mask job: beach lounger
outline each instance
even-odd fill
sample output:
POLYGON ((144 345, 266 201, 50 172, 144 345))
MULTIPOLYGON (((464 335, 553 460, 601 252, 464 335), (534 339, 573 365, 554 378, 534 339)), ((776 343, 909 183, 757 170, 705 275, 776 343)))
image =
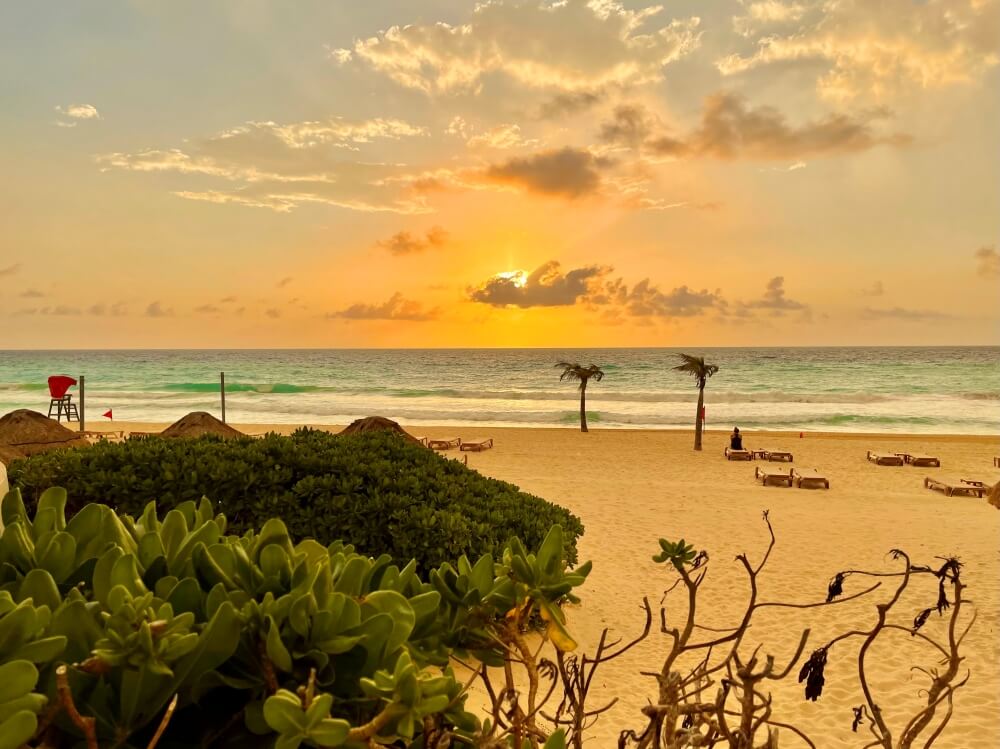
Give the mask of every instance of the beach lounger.
POLYGON ((948 496, 961 495, 975 497, 982 497, 993 488, 982 482, 963 479, 959 481, 926 477, 924 481, 925 488, 940 492, 948 496))
POLYGON ((123 441, 124 435, 124 431, 107 431, 85 430, 80 433, 86 440, 92 444, 102 441, 114 442, 115 443, 123 441))
POLYGON ((787 451, 773 450, 766 449, 761 451, 760 452, 762 458, 770 462, 793 462, 793 454, 787 451))
POLYGON ((755 480, 759 480, 763 486, 771 485, 791 487, 793 478, 791 471, 787 473, 779 469, 763 468, 759 467, 755 467, 755 480))
POLYGON ((905 463, 917 467, 940 467, 940 459, 934 456, 907 454, 909 453, 897 453, 897 455, 903 459, 905 463))
POLYGON ((427 439, 426 445, 430 448, 436 450, 447 450, 456 447, 461 447, 462 442, 460 438, 456 437, 457 438, 427 439))
POLYGON ((904 460, 900 455, 893 453, 880 453, 869 450, 867 453, 867 460, 881 466, 900 466, 904 465, 904 460))
POLYGON ((734 450, 727 447, 724 452, 725 457, 729 460, 753 460, 753 453, 747 450, 734 450))
POLYGON ((493 446, 493 438, 478 438, 471 440, 463 440, 460 446, 460 451, 480 451, 492 448, 493 446))
POLYGON ((822 488, 829 489, 830 484, 829 480, 816 469, 800 468, 792 468, 791 472, 794 478, 794 485, 799 488, 822 488))

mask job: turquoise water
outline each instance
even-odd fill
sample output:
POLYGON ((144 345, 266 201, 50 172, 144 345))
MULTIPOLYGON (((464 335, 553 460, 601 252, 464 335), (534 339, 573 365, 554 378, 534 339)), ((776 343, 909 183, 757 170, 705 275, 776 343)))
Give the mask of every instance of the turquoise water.
MULTIPOLYGON (((592 425, 607 428, 691 428, 697 394, 691 379, 673 371, 677 349, 473 349, 463 350, 28 351, 0 351, 0 414, 19 407, 46 411, 48 401, 46 377, 51 374, 86 375, 87 418, 93 422, 111 408, 116 420, 170 422, 193 410, 219 411, 219 371, 226 371, 228 421, 239 423, 346 423, 361 416, 379 414, 410 424, 468 424, 530 426, 572 426, 578 422, 578 395, 573 383, 560 383, 554 363, 562 359, 603 366, 607 377, 588 388, 588 414, 592 425)), ((1000 347, 931 347, 925 348, 731 348, 694 351, 721 367, 706 391, 708 427, 764 429, 975 434, 1000 434, 1000 347)))

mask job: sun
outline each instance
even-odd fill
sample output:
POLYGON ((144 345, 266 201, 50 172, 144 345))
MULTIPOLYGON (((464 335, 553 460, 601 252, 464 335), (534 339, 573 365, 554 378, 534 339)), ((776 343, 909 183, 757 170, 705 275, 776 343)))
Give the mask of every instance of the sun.
POLYGON ((527 284, 527 272, 523 270, 513 270, 499 273, 496 274, 496 278, 505 280, 511 282, 515 287, 522 288, 527 284))

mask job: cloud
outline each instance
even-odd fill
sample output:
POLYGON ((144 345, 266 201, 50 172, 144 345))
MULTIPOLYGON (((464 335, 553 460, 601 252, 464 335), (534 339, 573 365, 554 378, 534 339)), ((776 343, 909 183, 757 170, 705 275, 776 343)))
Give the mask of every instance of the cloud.
POLYGON ((237 297, 231 295, 225 297, 220 300, 220 303, 227 304, 231 304, 237 302, 237 297))
POLYGON ((244 149, 255 143, 265 143, 273 139, 280 141, 291 148, 302 149, 325 145, 358 151, 357 145, 382 139, 397 140, 403 137, 426 136, 429 131, 425 128, 394 118, 378 118, 356 121, 348 121, 341 118, 331 118, 326 120, 280 124, 270 121, 251 121, 221 133, 215 137, 232 151, 244 149))
POLYGON ((717 291, 712 293, 705 289, 698 291, 690 289, 685 285, 673 289, 667 292, 662 291, 648 279, 644 279, 629 289, 619 283, 612 286, 611 301, 619 305, 629 314, 635 317, 660 317, 669 318, 698 316, 711 309, 726 305, 717 291))
POLYGON ((145 316, 156 318, 173 316, 174 313, 172 308, 164 308, 159 301, 154 301, 148 305, 145 311, 145 316))
POLYGON ((62 115, 75 119, 100 119, 100 115, 97 109, 93 105, 87 104, 72 104, 65 107, 56 105, 55 110, 62 115))
POLYGON ((405 299, 401 293, 397 292, 390 297, 384 304, 369 304, 357 303, 339 311, 328 314, 327 318, 337 318, 351 320, 379 320, 426 321, 436 319, 440 313, 437 308, 427 310, 419 302, 405 299))
POLYGON ((609 85, 634 85, 660 80, 663 67, 684 57, 699 45, 698 18, 657 21, 660 5, 631 10, 612 0, 492 0, 477 4, 468 22, 455 26, 441 22, 394 26, 370 38, 357 40, 351 50, 334 50, 333 54, 340 63, 350 59, 361 62, 403 86, 429 93, 478 89, 490 74, 501 74, 526 87, 586 93, 609 85))
MULTIPOLYGON (((802 21, 786 29, 777 30, 772 27, 777 18, 762 11, 758 19, 746 16, 737 19, 738 27, 745 36, 755 37, 756 49, 749 54, 732 54, 715 61, 722 75, 732 75, 768 65, 801 61, 822 64, 824 71, 817 81, 818 93, 835 101, 866 96, 880 101, 908 89, 925 89, 977 81, 1000 61, 1000 5, 994 0, 820 0, 813 0, 806 5, 795 4, 795 12, 802 21)), ((773 7, 791 5, 768 3, 773 7)))
POLYGON ((484 147, 498 149, 508 149, 518 147, 528 147, 537 145, 539 140, 523 138, 519 124, 504 123, 491 128, 479 134, 469 137, 466 142, 470 148, 484 147))
POLYGON ((44 292, 34 289, 28 289, 18 294, 22 298, 41 298, 45 296, 44 292))
POLYGON ((71 104, 67 106, 56 106, 55 111, 69 120, 57 120, 54 124, 60 127, 72 128, 76 126, 79 121, 92 120, 99 120, 101 117, 98 111, 93 105, 87 104, 71 104))
POLYGON ((542 119, 555 119, 565 116, 580 113, 600 103, 605 97, 605 93, 601 91, 574 91, 572 92, 560 92, 543 102, 538 109, 537 118, 542 119))
POLYGON ((859 293, 864 297, 880 297, 884 295, 884 288, 883 283, 879 280, 875 280, 871 286, 861 289, 859 293))
POLYGON ((87 314, 100 317, 105 316, 119 317, 127 315, 127 305, 121 301, 110 306, 102 302, 91 305, 87 310, 87 314))
POLYGON ((775 25, 784 25, 801 19, 805 14, 807 10, 806 6, 797 2, 783 2, 779 0, 739 0, 745 10, 743 15, 734 17, 733 22, 734 29, 743 36, 751 36, 758 30, 775 25))
POLYGON ((78 316, 83 314, 82 309, 71 305, 60 304, 53 306, 47 306, 40 308, 27 308, 19 310, 14 314, 21 315, 34 315, 57 316, 78 316))
POLYGON ((524 308, 541 306, 545 307, 572 305, 598 291, 600 279, 610 272, 611 268, 593 265, 570 270, 564 274, 560 269, 560 263, 554 260, 543 264, 529 274, 521 271, 500 274, 489 279, 479 287, 469 291, 469 298, 473 301, 498 307, 515 306, 524 308))
POLYGON ((282 314, 281 310, 274 308, 269 308, 265 310, 265 314, 270 318, 275 319, 280 318, 282 314))
POLYGON ((994 245, 980 247, 974 254, 977 261, 977 274, 985 278, 1000 278, 1000 255, 994 245))
POLYGON ((385 240, 380 240, 376 243, 378 247, 382 248, 394 255, 418 254, 427 250, 443 247, 448 241, 448 234, 441 226, 433 226, 426 231, 423 237, 415 235, 408 231, 401 231, 385 240))
POLYGON ((11 265, 4 267, 0 267, 0 277, 12 276, 19 272, 21 266, 19 263, 11 265))
POLYGON ((763 296, 757 299, 749 301, 739 301, 733 307, 722 310, 724 316, 731 315, 737 318, 750 318, 755 316, 758 311, 764 311, 771 317, 783 317, 789 312, 799 312, 798 318, 802 321, 809 321, 812 317, 812 311, 809 305, 787 297, 784 287, 784 276, 775 276, 768 281, 763 296))
POLYGON ((601 169, 609 165, 609 160, 595 156, 587 150, 567 147, 560 149, 540 152, 524 157, 516 157, 488 167, 481 173, 484 179, 493 183, 514 185, 536 193, 574 198, 597 192, 601 185, 601 169))
POLYGON ((407 214, 423 213, 428 210, 421 197, 407 194, 408 186, 392 179, 409 170, 405 165, 357 159, 352 153, 358 145, 377 139, 393 139, 425 134, 426 130, 398 120, 375 119, 349 122, 335 119, 322 122, 307 122, 279 125, 272 123, 251 122, 208 137, 187 142, 183 148, 148 149, 131 153, 119 152, 101 155, 96 159, 102 169, 117 169, 145 173, 176 173, 198 179, 224 180, 232 185, 175 190, 173 194, 184 199, 268 209, 278 212, 289 212, 303 205, 322 204, 366 212, 386 211, 407 214))
POLYGON ((862 311, 862 318, 870 320, 882 320, 893 319, 917 322, 924 322, 950 319, 954 316, 939 311, 915 309, 909 309, 898 307, 877 309, 868 307, 862 311))
MULTIPOLYGON (((741 96, 719 91, 705 98, 700 125, 685 135, 674 135, 668 132, 659 119, 643 106, 634 104, 620 105, 600 127, 599 138, 606 143, 640 150, 652 155, 685 158, 788 160, 864 151, 880 145, 904 145, 910 143, 910 137, 900 134, 883 135, 876 132, 872 125, 888 116, 884 110, 873 110, 858 116, 834 114, 796 126, 789 124, 784 114, 770 106, 752 107, 741 96)), ((806 166, 797 160, 788 171, 806 166)))
POLYGON ((283 288, 290 284, 293 280, 293 277, 284 277, 276 283, 276 288, 283 288))
POLYGON ((219 315, 223 310, 219 307, 213 304, 203 304, 194 309, 194 313, 201 315, 219 315))

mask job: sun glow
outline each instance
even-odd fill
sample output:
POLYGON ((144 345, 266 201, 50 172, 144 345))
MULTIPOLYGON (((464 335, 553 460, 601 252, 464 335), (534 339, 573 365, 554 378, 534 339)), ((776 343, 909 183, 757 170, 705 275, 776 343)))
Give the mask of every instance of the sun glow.
POLYGON ((523 270, 511 270, 495 274, 495 278, 502 279, 511 282, 515 287, 522 288, 527 284, 527 272, 523 270))

